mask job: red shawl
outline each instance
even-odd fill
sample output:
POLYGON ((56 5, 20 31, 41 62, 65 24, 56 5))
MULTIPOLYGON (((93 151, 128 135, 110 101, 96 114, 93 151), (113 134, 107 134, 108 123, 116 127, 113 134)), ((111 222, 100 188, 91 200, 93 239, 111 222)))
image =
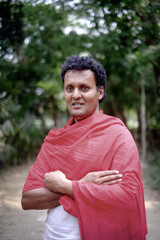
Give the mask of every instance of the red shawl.
POLYGON ((100 112, 72 125, 73 119, 72 117, 64 128, 50 131, 43 144, 40 152, 35 163, 30 169, 26 182, 23 189, 23 192, 38 188, 45 187, 43 180, 43 176, 47 172, 58 170, 62 171, 68 179, 73 180, 73 198, 66 196, 61 197, 60 202, 66 211, 73 215, 78 217, 81 236, 81 240, 144 240, 147 232, 145 211, 144 204, 144 197, 140 163, 137 148, 133 139, 130 133, 122 122, 118 119, 110 116, 104 115, 102 111, 98 111, 100 112), (108 169, 120 170, 118 171, 123 174, 123 179, 120 183, 113 185, 97 185, 93 183, 79 183, 78 180, 85 176, 88 172, 106 170, 108 169))

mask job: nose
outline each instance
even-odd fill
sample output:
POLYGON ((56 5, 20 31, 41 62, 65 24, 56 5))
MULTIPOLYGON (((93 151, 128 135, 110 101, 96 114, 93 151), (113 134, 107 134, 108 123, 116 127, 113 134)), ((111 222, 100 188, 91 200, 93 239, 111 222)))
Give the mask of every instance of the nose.
POLYGON ((81 93, 79 89, 75 88, 73 92, 72 97, 75 99, 80 99, 81 97, 81 93))

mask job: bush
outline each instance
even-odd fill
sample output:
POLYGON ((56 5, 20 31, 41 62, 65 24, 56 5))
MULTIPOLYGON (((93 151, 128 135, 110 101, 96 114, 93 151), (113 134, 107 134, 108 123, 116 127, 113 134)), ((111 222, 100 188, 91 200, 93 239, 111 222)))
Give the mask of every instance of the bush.
POLYGON ((150 175, 152 179, 152 184, 153 188, 160 191, 160 153, 158 150, 158 153, 157 151, 153 160, 149 162, 149 169, 150 175))
POLYGON ((33 156, 37 155, 41 144, 42 144, 44 137, 48 131, 44 124, 42 120, 33 114, 27 112, 22 116, 18 118, 18 113, 19 109, 18 104, 13 103, 10 99, 3 101, 0 111, 0 166, 3 167, 19 164, 22 162, 29 161, 33 156))

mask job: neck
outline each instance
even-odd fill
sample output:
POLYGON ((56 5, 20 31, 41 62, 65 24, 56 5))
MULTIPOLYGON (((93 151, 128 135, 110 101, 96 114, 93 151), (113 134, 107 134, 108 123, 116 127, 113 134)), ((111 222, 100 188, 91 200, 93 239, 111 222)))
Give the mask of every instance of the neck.
POLYGON ((73 123, 72 124, 72 125, 77 122, 85 119, 89 117, 98 113, 99 113, 100 110, 99 107, 94 111, 96 112, 94 112, 90 115, 85 118, 83 118, 79 120, 75 118, 74 119, 73 123))

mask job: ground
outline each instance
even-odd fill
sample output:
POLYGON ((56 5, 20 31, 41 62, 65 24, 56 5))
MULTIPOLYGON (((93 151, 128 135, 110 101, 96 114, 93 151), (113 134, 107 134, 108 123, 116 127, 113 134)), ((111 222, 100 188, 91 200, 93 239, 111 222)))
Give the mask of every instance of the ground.
MULTIPOLYGON (((44 222, 46 217, 46 210, 41 211, 37 210, 33 211, 34 210, 26 211, 22 210, 20 201, 22 188, 30 166, 32 164, 25 164, 25 165, 14 167, 4 171, 2 173, 0 176, 0 238, 2 240, 39 240, 43 239, 42 235, 43 235, 44 222)), ((160 239, 160 194, 150 188, 146 180, 144 178, 145 201, 147 217, 148 232, 147 240, 156 240, 160 239)))

